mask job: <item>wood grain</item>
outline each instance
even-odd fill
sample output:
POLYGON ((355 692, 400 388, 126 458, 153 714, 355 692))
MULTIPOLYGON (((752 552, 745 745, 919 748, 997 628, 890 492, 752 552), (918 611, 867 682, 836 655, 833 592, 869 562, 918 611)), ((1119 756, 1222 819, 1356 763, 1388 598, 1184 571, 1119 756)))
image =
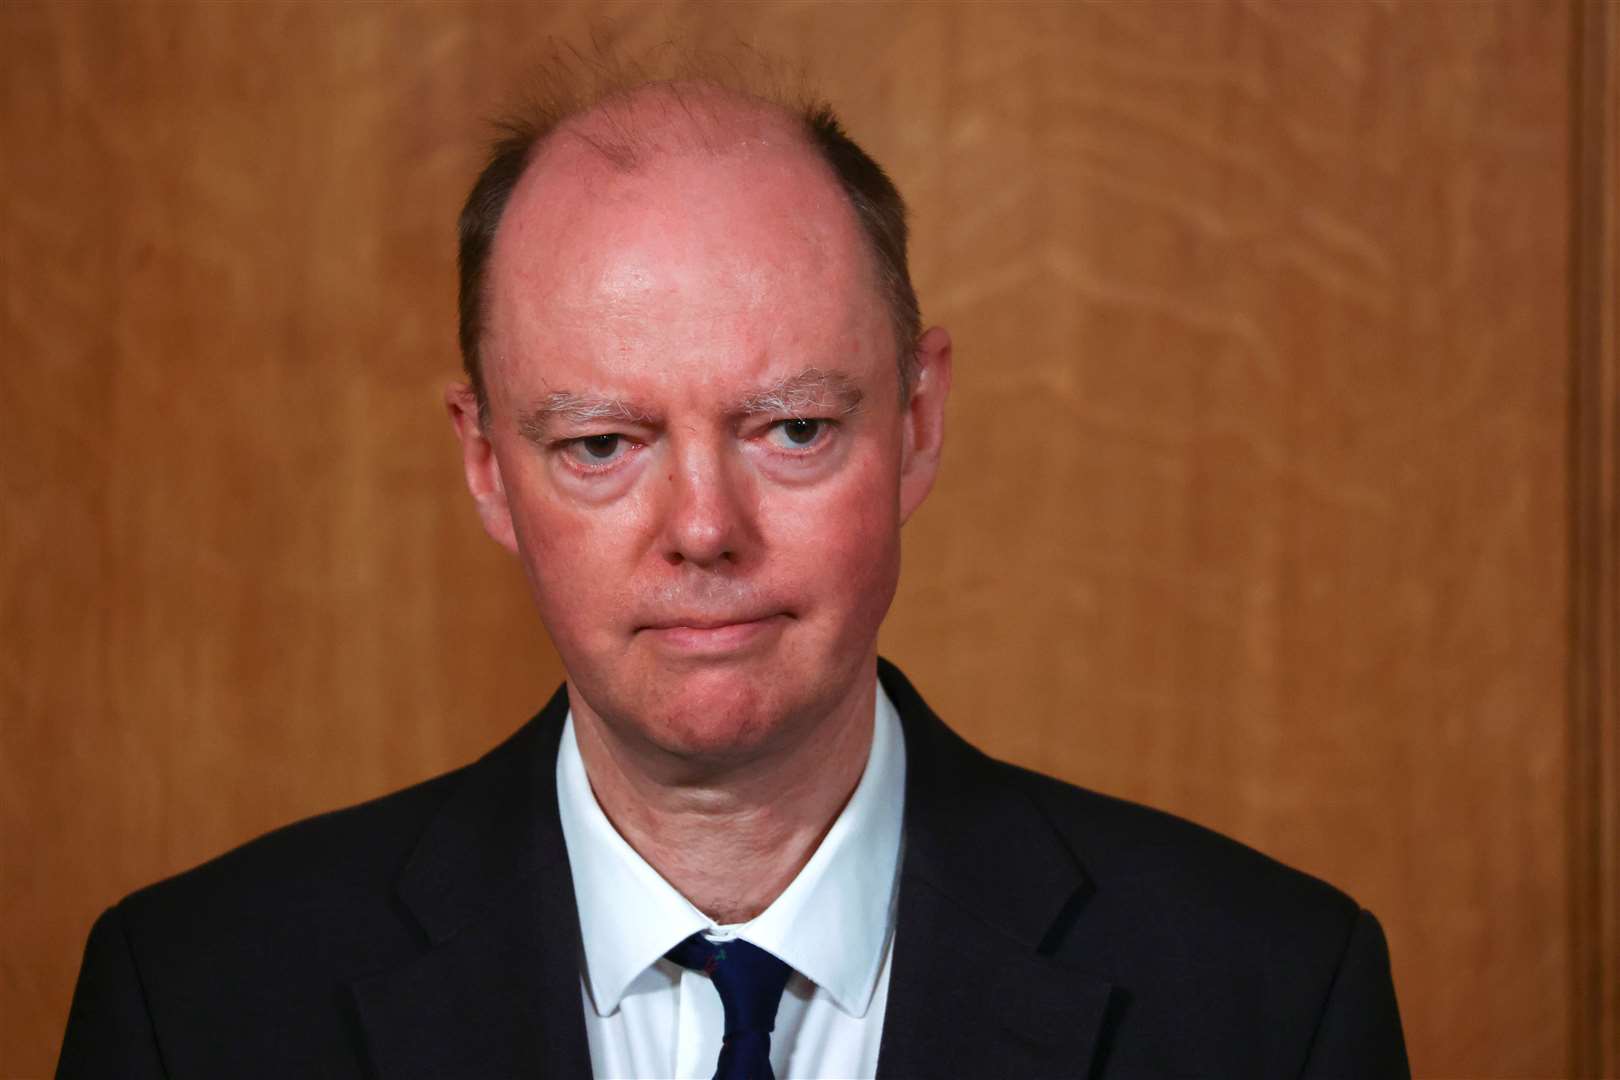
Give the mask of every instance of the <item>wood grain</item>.
POLYGON ((452 223, 493 113, 549 35, 613 37, 633 52, 676 36, 704 48, 754 44, 813 70, 914 203, 916 276, 927 316, 953 329, 960 365, 944 477, 906 537, 906 574, 883 643, 951 722, 994 753, 1189 815, 1342 885, 1385 921, 1416 1071, 1431 1076, 1570 1076, 1590 1008, 1573 856, 1574 655, 1572 454, 1575 25, 1569 4, 696 4, 104 5, 0 4, 0 172, 4 297, 0 443, 0 1076, 49 1072, 86 930, 106 903, 275 825, 389 790, 477 756, 540 705, 561 673, 513 567, 477 529, 436 395, 455 370, 452 223))
POLYGON ((1620 1076, 1620 213, 1615 204, 1620 175, 1620 7, 1597 0, 1587 0, 1576 11, 1575 61, 1576 89, 1572 316, 1574 345, 1571 405, 1572 580, 1570 838, 1571 842, 1572 1056, 1574 1076, 1592 1077, 1620 1076))
POLYGON ((959 27, 943 144, 965 150, 919 186, 919 220, 950 223, 925 238, 923 295, 959 334, 960 397, 941 490, 916 526, 889 648, 980 742, 1041 768, 1187 813, 1345 886, 1386 919, 1415 1068, 1437 1076, 1567 1076, 1566 781, 1568 134, 1567 9, 1423 5, 1197 6, 1164 25, 1111 5, 1080 18, 1058 7, 1016 22, 976 6, 959 27))

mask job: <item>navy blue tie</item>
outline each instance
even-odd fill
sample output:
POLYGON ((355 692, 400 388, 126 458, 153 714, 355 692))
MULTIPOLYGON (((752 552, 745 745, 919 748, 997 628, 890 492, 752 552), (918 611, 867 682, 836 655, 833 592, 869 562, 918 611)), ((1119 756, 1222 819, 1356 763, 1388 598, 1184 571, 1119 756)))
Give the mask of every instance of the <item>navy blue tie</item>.
POLYGON ((707 974, 717 989, 724 1009, 725 1031, 714 1080, 775 1080, 770 1063, 770 1035, 774 1027, 777 1009, 792 968, 769 952, 740 939, 710 943, 701 932, 692 935, 668 951, 666 957, 682 967, 707 974))

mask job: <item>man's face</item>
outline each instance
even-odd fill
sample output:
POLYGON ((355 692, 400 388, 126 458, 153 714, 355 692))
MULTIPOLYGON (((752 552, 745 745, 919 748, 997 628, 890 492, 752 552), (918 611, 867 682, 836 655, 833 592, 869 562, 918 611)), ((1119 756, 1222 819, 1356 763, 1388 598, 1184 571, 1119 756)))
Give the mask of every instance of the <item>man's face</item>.
POLYGON ((542 617, 567 669, 576 713, 589 709, 620 741, 684 758, 728 760, 813 735, 816 722, 869 692, 877 632, 897 586, 900 526, 933 482, 949 347, 937 331, 923 357, 923 393, 901 402, 893 332, 858 225, 831 172, 786 132, 767 126, 721 151, 662 155, 625 174, 565 135, 554 141, 512 195, 492 253, 485 376, 492 417, 486 440, 458 413, 469 478, 490 533, 519 553, 542 617))

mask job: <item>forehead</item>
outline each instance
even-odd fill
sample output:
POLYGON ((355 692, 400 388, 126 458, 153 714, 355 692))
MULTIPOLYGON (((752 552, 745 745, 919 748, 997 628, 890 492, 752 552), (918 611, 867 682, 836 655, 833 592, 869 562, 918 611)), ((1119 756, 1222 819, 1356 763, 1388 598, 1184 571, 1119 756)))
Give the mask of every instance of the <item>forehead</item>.
POLYGON ((829 346, 889 352, 885 317, 870 257, 854 214, 834 175, 787 115, 747 103, 694 115, 666 105, 646 113, 582 118, 553 135, 514 191, 496 237, 489 276, 492 354, 549 369, 626 352, 708 357, 713 366, 750 356, 829 346), (635 161, 615 152, 628 134, 635 161))

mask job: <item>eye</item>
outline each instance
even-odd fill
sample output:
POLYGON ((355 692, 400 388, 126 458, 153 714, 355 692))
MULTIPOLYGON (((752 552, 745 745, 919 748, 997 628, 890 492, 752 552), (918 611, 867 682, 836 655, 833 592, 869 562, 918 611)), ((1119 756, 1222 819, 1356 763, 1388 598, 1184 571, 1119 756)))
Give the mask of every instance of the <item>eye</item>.
POLYGON ((799 450, 809 449, 826 440, 827 434, 833 425, 833 421, 815 418, 792 418, 775 423, 770 430, 770 438, 773 443, 782 449, 799 450))
POLYGON ((576 464, 588 469, 608 466, 624 456, 629 442, 623 435, 607 433, 568 439, 563 444, 563 449, 576 464))

